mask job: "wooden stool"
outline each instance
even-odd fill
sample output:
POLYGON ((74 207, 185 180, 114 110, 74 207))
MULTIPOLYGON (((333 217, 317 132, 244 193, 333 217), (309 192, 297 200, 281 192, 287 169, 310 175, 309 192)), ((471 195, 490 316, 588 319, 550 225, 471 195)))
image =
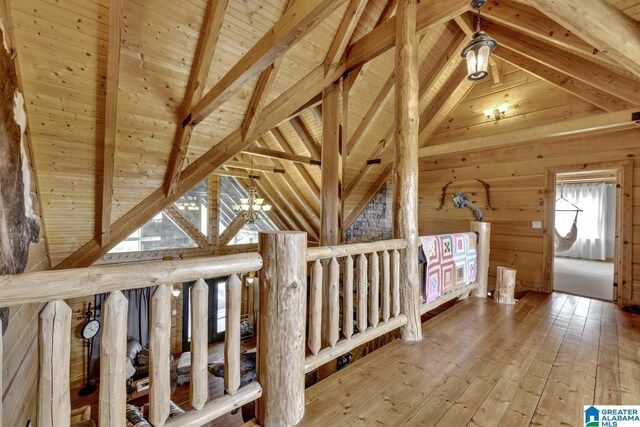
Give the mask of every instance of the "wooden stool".
POLYGON ((497 268, 496 287, 494 295, 494 300, 503 304, 515 304, 514 294, 516 282, 516 269, 499 266, 497 268))

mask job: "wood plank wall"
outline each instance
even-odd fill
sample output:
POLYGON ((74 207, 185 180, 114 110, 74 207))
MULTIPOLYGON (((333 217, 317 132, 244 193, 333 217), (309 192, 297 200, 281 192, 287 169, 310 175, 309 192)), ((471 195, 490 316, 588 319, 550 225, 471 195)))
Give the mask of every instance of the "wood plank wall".
POLYGON ((640 303, 640 163, 634 160, 640 157, 640 130, 634 129, 606 134, 547 141, 513 147, 474 152, 468 152, 423 159, 420 166, 420 209, 419 225, 421 235, 448 232, 467 231, 472 215, 470 210, 453 208, 451 197, 454 192, 465 191, 470 199, 484 210, 486 220, 492 223, 490 281, 495 280, 496 265, 516 267, 518 280, 523 288, 540 290, 542 271, 542 229, 532 229, 532 221, 543 221, 545 168, 567 165, 634 159, 633 264, 633 302, 640 303), (495 210, 488 209, 485 189, 476 179, 485 180, 491 187, 491 200, 495 210), (442 189, 448 182, 452 182, 447 191, 444 208, 438 210, 442 189))
MULTIPOLYGON (((42 307, 38 303, 11 307, 8 327, 3 338, 4 342, 3 367, 3 426, 26 426, 29 419, 35 422, 36 413, 38 358, 38 315, 42 307)), ((45 237, 44 227, 40 226, 40 241, 30 245, 28 263, 25 272, 45 271, 51 269, 45 237)), ((33 203, 34 214, 40 218, 40 206, 36 180, 31 169, 32 174, 31 187, 31 195, 33 203)))

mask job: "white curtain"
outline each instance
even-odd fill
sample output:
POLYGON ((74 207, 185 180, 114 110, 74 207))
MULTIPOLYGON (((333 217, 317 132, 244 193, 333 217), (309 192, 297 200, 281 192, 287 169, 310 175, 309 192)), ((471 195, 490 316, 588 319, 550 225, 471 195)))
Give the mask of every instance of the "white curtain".
MULTIPOLYGON (((561 195, 570 202, 581 208, 583 212, 579 213, 577 222, 578 234, 577 240, 568 251, 555 253, 558 256, 587 259, 605 260, 609 254, 608 248, 616 236, 608 236, 615 227, 610 226, 611 222, 615 223, 615 190, 607 189, 610 185, 604 184, 579 184, 577 185, 566 185, 556 188, 557 198, 561 195), (614 198, 613 204, 609 199, 614 198)), ((557 231, 563 236, 569 232, 575 217, 575 212, 556 212, 555 222, 557 231)), ((556 204, 556 210, 567 210, 574 209, 569 203, 560 199, 556 204)))

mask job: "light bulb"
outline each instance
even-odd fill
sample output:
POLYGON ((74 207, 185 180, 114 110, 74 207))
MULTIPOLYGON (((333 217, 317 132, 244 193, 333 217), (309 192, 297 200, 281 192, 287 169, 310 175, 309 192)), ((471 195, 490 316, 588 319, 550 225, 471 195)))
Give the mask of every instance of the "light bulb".
POLYGON ((502 103, 498 108, 499 112, 503 114, 508 110, 509 106, 509 104, 507 103, 502 103))

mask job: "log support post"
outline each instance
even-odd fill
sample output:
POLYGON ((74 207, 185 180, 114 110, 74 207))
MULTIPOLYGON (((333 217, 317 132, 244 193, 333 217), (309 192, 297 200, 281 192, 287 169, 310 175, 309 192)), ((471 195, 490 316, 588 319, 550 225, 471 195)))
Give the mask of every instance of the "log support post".
POLYGON ((44 427, 53 427, 63 425, 69 425, 71 408, 70 403, 69 376, 70 350, 71 308, 62 300, 48 302, 40 313, 39 318, 39 373, 37 415, 38 425, 44 427))
POLYGON ((305 399, 304 366, 305 359, 306 293, 306 232, 259 233, 259 251, 263 260, 263 267, 260 272, 260 309, 258 327, 257 358, 257 379, 263 389, 262 397, 258 400, 256 415, 258 424, 265 427, 276 426, 294 426, 301 420, 304 414, 305 399))
POLYGON ((470 227, 470 231, 478 233, 477 257, 478 261, 477 268, 477 279, 478 287, 471 294, 476 297, 486 298, 488 290, 488 276, 489 268, 490 246, 490 242, 491 224, 484 222, 471 222, 470 227))
MULTIPOLYGON (((342 206, 340 192, 340 134, 341 109, 340 104, 340 81, 336 81, 327 87, 323 93, 323 110, 322 114, 323 126, 323 139, 321 149, 321 212, 320 245, 327 246, 340 244, 342 234, 341 225, 342 206)), ((321 262, 325 270, 323 288, 323 301, 322 332, 322 347, 324 348, 335 345, 335 337, 330 324, 332 317, 331 306, 328 302, 332 301, 330 293, 331 286, 328 261, 321 262)), ((318 380, 324 379, 337 371, 337 361, 333 360, 318 369, 318 380)))
POLYGON ((396 13, 396 65, 395 69, 396 87, 396 117, 395 136, 396 140, 393 171, 394 183, 393 201, 394 237, 407 240, 407 248, 400 256, 400 288, 401 310, 407 317, 408 321, 401 329, 401 338, 410 341, 418 341, 422 339, 420 316, 420 283, 418 263, 418 132, 419 117, 418 76, 418 56, 416 34, 416 0, 399 0, 396 13))

